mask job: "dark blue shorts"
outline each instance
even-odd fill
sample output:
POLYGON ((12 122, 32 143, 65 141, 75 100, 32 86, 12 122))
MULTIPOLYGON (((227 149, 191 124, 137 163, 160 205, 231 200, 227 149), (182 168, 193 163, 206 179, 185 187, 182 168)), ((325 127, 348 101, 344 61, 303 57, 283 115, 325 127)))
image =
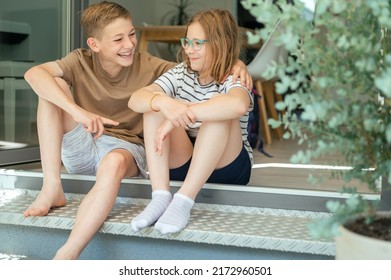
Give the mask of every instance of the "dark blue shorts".
MULTIPOLYGON (((243 147, 240 153, 236 159, 228 165, 222 168, 214 170, 211 175, 207 181, 209 183, 232 184, 245 185, 249 182, 251 174, 251 162, 248 153, 244 147, 243 147)), ((184 181, 188 171, 190 165, 191 159, 180 167, 174 169, 170 169, 170 180, 179 181, 184 181)))

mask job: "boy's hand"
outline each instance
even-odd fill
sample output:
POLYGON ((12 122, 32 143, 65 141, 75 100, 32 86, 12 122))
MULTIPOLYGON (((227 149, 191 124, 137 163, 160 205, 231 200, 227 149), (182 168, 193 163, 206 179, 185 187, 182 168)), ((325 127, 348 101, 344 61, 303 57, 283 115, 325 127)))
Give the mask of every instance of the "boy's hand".
POLYGON ((78 116, 80 117, 75 118, 75 121, 82 124, 84 129, 88 132, 93 134, 95 139, 99 138, 103 133, 104 131, 104 126, 105 124, 109 125, 113 125, 115 126, 119 125, 119 122, 103 117, 93 113, 88 112, 84 110, 83 109, 83 113, 78 116))

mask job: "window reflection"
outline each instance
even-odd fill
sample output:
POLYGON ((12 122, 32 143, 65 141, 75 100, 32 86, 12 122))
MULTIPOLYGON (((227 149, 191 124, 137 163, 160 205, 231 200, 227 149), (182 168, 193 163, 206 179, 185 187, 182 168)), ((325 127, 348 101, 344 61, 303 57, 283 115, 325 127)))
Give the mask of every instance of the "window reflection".
POLYGON ((67 14, 63 1, 39 0, 32 1, 28 0, 2 0, 0 14, 0 152, 1 164, 7 163, 5 156, 11 155, 10 159, 11 163, 13 157, 9 150, 19 150, 25 148, 38 148, 38 140, 36 124, 36 115, 38 98, 25 81, 23 76, 27 69, 36 64, 61 57, 66 39, 64 35, 64 27, 62 23, 67 14))

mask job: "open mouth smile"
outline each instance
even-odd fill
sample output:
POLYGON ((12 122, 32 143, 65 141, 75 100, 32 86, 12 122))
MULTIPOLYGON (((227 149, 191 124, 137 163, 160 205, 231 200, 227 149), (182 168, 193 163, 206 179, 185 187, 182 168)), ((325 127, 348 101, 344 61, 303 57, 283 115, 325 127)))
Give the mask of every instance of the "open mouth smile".
POLYGON ((123 58, 127 58, 132 56, 133 52, 129 52, 125 53, 119 54, 117 55, 123 58))

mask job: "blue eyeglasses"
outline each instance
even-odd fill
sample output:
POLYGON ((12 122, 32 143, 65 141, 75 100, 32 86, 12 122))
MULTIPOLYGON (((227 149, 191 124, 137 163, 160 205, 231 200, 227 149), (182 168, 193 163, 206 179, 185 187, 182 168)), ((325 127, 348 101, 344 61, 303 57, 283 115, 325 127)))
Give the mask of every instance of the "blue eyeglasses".
POLYGON ((191 40, 187 38, 181 38, 180 40, 183 48, 186 49, 190 46, 194 49, 192 50, 198 51, 200 50, 205 42, 208 40, 196 39, 191 40))

